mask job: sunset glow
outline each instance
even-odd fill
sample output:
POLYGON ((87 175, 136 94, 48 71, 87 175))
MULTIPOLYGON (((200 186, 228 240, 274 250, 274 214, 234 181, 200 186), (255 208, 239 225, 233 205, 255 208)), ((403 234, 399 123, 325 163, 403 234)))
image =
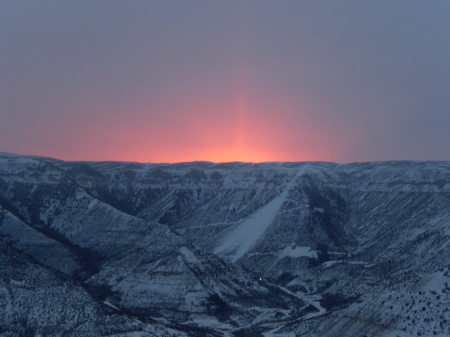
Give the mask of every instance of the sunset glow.
POLYGON ((150 105, 146 107, 100 106, 88 114, 94 117, 85 125, 68 123, 56 133, 49 134, 46 148, 34 148, 30 152, 70 160, 112 160, 146 162, 173 162, 196 161, 228 162, 235 161, 252 162, 326 160, 338 159, 338 153, 332 153, 330 142, 340 137, 320 125, 305 113, 302 122, 289 120, 289 107, 271 102, 266 98, 253 98, 243 101, 189 102, 189 99, 159 107, 150 105), (64 134, 70 140, 63 148, 51 142, 64 134), (149 111, 160 111, 160 116, 156 121, 149 111), (140 116, 136 120, 127 116, 140 116), (82 139, 78 135, 81 129, 83 134, 82 139), (54 148, 51 153, 47 148, 54 148))

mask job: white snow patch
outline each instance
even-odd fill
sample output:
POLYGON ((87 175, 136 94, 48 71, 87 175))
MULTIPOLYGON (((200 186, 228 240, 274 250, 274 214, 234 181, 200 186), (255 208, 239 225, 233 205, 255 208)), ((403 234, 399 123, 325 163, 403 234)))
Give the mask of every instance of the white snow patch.
POLYGON ((97 201, 98 201, 97 199, 93 199, 89 204, 88 207, 88 211, 90 210, 97 205, 97 201))
POLYGON ((188 247, 182 246, 184 247, 180 247, 179 251, 185 258, 187 262, 194 263, 198 262, 198 259, 192 251, 187 248, 188 247))
POLYGON ((249 251, 262 238, 269 227, 272 223, 280 209, 286 200, 290 189, 292 188, 298 177, 306 171, 308 165, 305 165, 298 171, 293 180, 288 183, 284 191, 278 196, 246 218, 233 230, 226 236, 218 247, 214 251, 215 254, 228 256, 233 262, 235 262, 249 251))
POLYGON ((333 261, 327 261, 323 263, 323 266, 326 268, 328 268, 337 264, 340 264, 344 262, 345 261, 339 260, 335 260, 333 261))
POLYGON ((291 257, 295 258, 302 257, 309 257, 313 258, 318 256, 317 255, 316 251, 311 250, 311 247, 305 247, 292 245, 285 248, 277 253, 278 258, 281 259, 285 257, 291 257))
POLYGON ((75 200, 78 200, 76 201, 83 199, 87 196, 85 192, 81 190, 77 190, 75 196, 75 200))
POLYGON ((17 286, 24 287, 22 286, 26 286, 26 285, 25 281, 18 281, 11 279, 10 282, 10 284, 17 286))
POLYGON ((285 200, 287 195, 287 191, 284 191, 277 197, 272 200, 267 204, 259 209, 247 218, 224 239, 221 244, 215 249, 214 253, 229 256, 233 262, 237 260, 250 250, 263 235, 271 224, 285 200))
POLYGON ((368 265, 372 264, 370 262, 362 261, 348 261, 349 264, 358 265, 368 265))
POLYGON ((120 311, 120 309, 108 301, 105 300, 103 303, 108 306, 116 310, 120 311))
POLYGON ((446 276, 442 273, 440 272, 436 272, 428 277, 425 284, 422 288, 423 290, 428 291, 439 291, 439 293, 442 289, 446 288, 446 284, 450 283, 450 278, 446 276))
POLYGON ((203 315, 200 314, 196 315, 194 314, 191 321, 199 326, 206 327, 206 328, 225 329, 230 329, 233 327, 228 324, 223 322, 218 321, 215 317, 203 315))

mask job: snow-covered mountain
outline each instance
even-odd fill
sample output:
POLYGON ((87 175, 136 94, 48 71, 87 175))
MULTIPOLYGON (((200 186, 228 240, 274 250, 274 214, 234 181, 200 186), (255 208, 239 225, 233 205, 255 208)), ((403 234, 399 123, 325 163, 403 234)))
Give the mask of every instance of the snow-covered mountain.
POLYGON ((341 164, 314 162, 309 163, 217 164, 202 162, 174 164, 147 164, 112 162, 67 162, 46 158, 0 154, 0 336, 46 335, 125 336, 382 336, 450 335, 450 308, 450 162, 388 162, 341 164))

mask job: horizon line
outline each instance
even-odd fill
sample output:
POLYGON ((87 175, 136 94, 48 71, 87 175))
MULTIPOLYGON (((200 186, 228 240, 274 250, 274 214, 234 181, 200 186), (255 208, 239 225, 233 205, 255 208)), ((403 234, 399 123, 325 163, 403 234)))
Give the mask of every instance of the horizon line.
POLYGON ((139 164, 174 165, 178 164, 199 163, 222 164, 267 164, 284 163, 288 164, 305 163, 324 163, 340 165, 345 165, 369 163, 378 163, 401 162, 450 162, 450 160, 431 160, 409 159, 400 159, 378 160, 359 161, 341 162, 337 162, 322 160, 298 161, 264 161, 260 162, 242 161, 238 160, 234 161, 217 162, 206 160, 198 160, 174 162, 146 162, 138 161, 116 160, 69 160, 48 156, 28 154, 23 154, 0 151, 0 155, 4 155, 20 157, 40 158, 75 163, 120 163, 139 164))

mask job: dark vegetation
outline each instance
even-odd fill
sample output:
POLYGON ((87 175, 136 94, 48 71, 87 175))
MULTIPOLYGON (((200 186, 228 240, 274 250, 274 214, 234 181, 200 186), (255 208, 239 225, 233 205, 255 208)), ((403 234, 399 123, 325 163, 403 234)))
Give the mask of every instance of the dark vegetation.
POLYGON ((207 179, 207 177, 203 170, 196 169, 192 169, 184 176, 191 179, 197 182, 207 179))
POLYGON ((232 310, 231 306, 226 303, 220 296, 216 294, 213 294, 208 297, 206 305, 207 307, 207 313, 210 315, 216 316, 220 321, 225 321, 229 320, 232 310))
POLYGON ((357 298, 355 297, 345 297, 339 294, 332 294, 326 293, 322 295, 322 299, 320 299, 320 305, 324 308, 328 310, 339 308, 342 308, 347 306, 354 302, 357 298))
POLYGON ((159 218, 158 222, 162 224, 166 224, 168 225, 175 224, 188 214, 192 207, 189 207, 195 202, 195 198, 194 193, 197 191, 187 190, 179 190, 175 193, 174 198, 173 205, 159 218))
POLYGON ((310 258, 309 261, 309 266, 310 268, 318 266, 325 262, 330 260, 330 256, 328 252, 328 246, 325 244, 318 244, 317 250, 319 251, 316 258, 310 258))
POLYGON ((87 291, 96 299, 102 302, 112 295, 116 294, 116 293, 112 291, 111 287, 105 284, 86 284, 84 285, 87 291))
POLYGON ((311 215, 309 221, 308 230, 313 236, 317 236, 318 241, 321 241, 320 234, 316 233, 318 230, 323 231, 334 244, 337 247, 349 244, 351 239, 346 234, 344 230, 344 226, 348 212, 347 208, 348 208, 346 200, 338 192, 331 190, 327 190, 325 194, 310 178, 306 178, 308 183, 303 188, 303 189, 308 198, 311 215))
MULTIPOLYGON (((103 261, 103 258, 91 250, 80 247, 72 242, 62 233, 51 226, 53 220, 51 217, 45 222, 40 218, 41 211, 47 207, 46 200, 51 199, 58 199, 63 201, 76 192, 77 186, 69 179, 64 175, 56 185, 51 184, 33 185, 34 184, 17 183, 10 187, 11 201, 8 200, 0 195, 0 205, 23 222, 48 237, 63 244, 71 250, 78 257, 78 262, 82 265, 82 269, 77 272, 74 278, 78 280, 85 278, 98 272, 99 268, 103 261), (18 208, 24 208, 26 212, 20 212, 18 208)), ((59 215, 59 211, 55 211, 55 215, 59 215)))
POLYGON ((104 178, 104 176, 99 172, 90 166, 84 163, 74 163, 71 168, 67 171, 68 174, 72 176, 78 176, 82 175, 97 178, 104 178))
POLYGON ((244 329, 233 332, 234 337, 263 337, 262 332, 264 332, 264 330, 260 328, 251 328, 249 329, 244 329))

